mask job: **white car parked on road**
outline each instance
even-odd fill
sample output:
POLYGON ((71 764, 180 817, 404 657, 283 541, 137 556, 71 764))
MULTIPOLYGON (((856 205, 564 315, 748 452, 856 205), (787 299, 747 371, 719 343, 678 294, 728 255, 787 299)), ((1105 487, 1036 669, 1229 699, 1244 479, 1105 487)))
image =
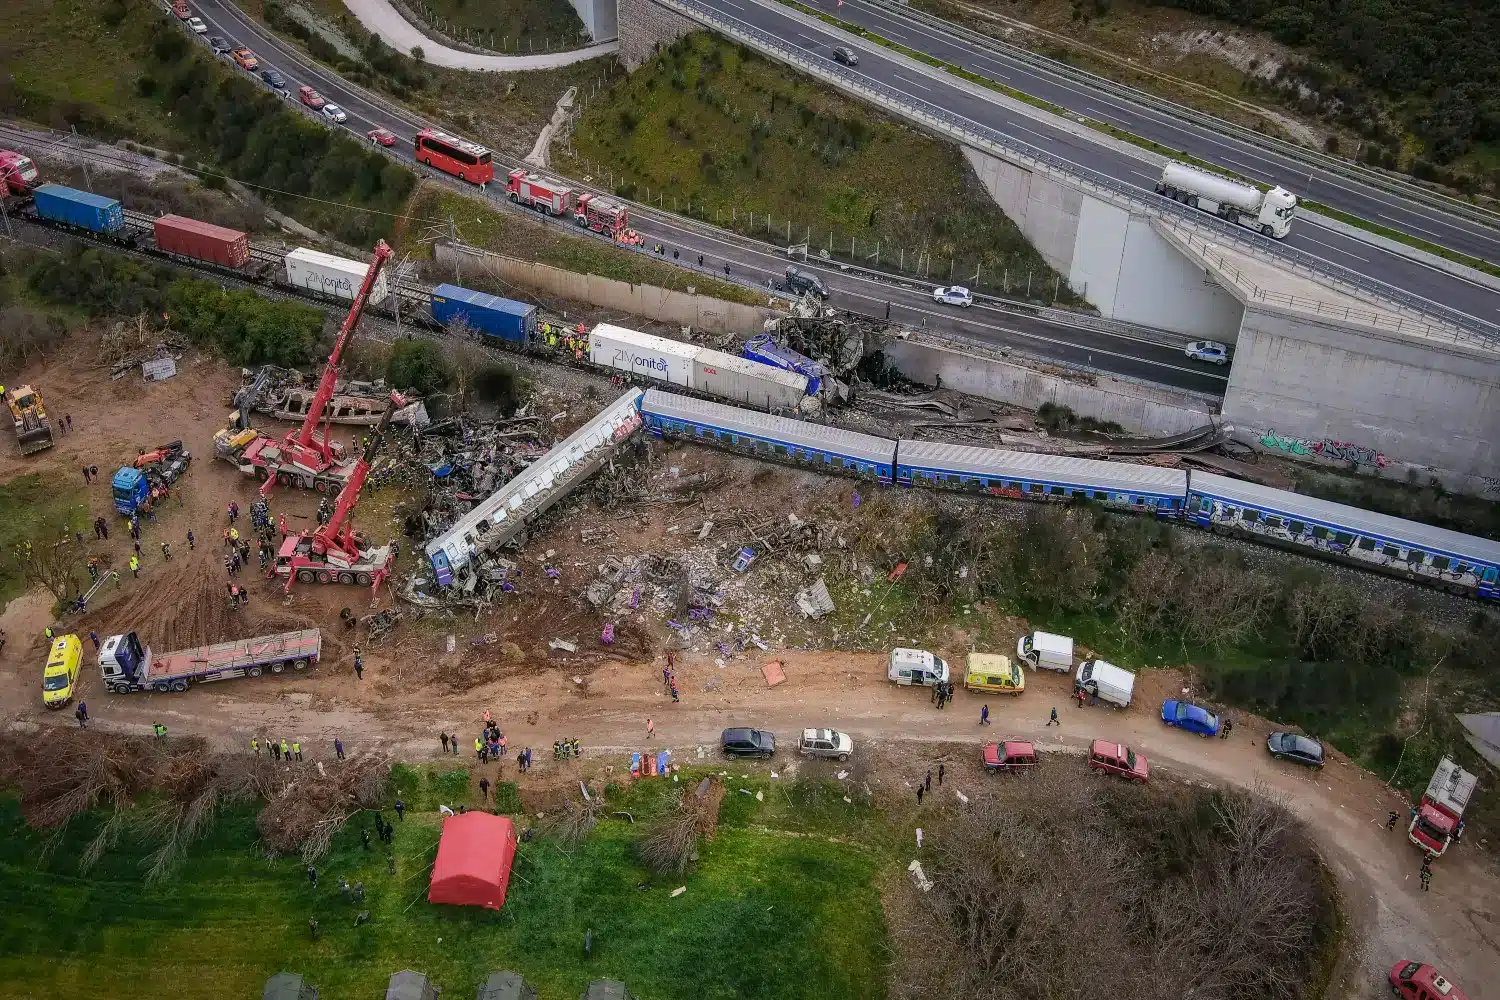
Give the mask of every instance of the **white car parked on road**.
POLYGON ((965 286, 947 286, 936 288, 933 293, 933 297, 936 303, 966 307, 973 306, 973 295, 965 286))
POLYGON ((329 103, 325 103, 321 108, 321 112, 325 118, 337 123, 343 123, 347 121, 347 113, 337 105, 329 103))
POLYGON ((1229 349, 1222 343, 1210 341, 1195 341, 1186 345, 1185 353, 1188 358, 1211 363, 1222 366, 1229 363, 1229 349))
POLYGON ((206 34, 209 29, 201 17, 194 16, 187 19, 187 24, 194 33, 199 34, 206 34))

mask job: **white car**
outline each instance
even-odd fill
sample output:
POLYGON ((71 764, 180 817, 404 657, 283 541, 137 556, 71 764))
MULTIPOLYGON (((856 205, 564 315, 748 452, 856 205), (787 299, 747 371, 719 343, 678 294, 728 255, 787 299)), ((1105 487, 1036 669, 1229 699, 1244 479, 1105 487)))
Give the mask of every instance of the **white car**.
POLYGON ((199 17, 195 16, 187 19, 187 24, 194 33, 199 34, 206 34, 208 30, 206 23, 199 17))
POLYGON ((1218 342, 1208 341, 1197 341, 1186 344, 1185 353, 1188 358, 1203 361, 1222 366, 1229 363, 1229 351, 1226 345, 1218 342))
POLYGON ((347 114, 343 109, 334 104, 327 103, 321 108, 321 112, 325 118, 337 123, 343 123, 347 121, 347 114))
POLYGON ((946 286, 936 288, 933 293, 934 301, 940 304, 953 305, 961 307, 969 307, 973 305, 973 297, 971 292, 963 286, 946 286))
POLYGON ((829 758, 844 761, 848 759, 853 749, 852 739, 846 734, 829 729, 815 729, 809 728, 803 730, 798 749, 799 753, 807 756, 829 758))

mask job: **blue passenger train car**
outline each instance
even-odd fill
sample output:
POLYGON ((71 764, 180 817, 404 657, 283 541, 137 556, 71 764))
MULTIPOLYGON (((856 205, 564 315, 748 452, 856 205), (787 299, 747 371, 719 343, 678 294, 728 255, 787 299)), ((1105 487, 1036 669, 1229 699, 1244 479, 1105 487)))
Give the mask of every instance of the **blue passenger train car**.
POLYGON ((908 487, 915 485, 992 494, 1011 498, 1068 502, 1086 500, 1113 507, 1165 517, 1178 517, 1187 494, 1188 476, 1181 470, 1047 454, 1027 453, 907 439, 900 440, 898 449, 897 482, 908 487))
POLYGON ((1230 534, 1316 556, 1333 559, 1448 590, 1494 600, 1500 598, 1500 542, 1209 473, 1192 472, 1187 499, 1186 521, 1221 534, 1230 534))
POLYGON ((820 472, 832 472, 866 478, 889 484, 893 479, 896 444, 894 440, 762 413, 652 389, 647 392, 641 406, 641 417, 652 435, 697 442, 759 458, 787 463, 820 472))

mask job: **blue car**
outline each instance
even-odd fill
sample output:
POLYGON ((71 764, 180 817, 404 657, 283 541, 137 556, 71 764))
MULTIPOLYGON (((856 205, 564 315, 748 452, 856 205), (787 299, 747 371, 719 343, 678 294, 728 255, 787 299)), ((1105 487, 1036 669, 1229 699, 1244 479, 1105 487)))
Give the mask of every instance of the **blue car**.
POLYGON ((1165 724, 1189 731, 1207 737, 1213 737, 1219 733, 1221 722, 1219 717, 1203 708, 1190 703, 1167 699, 1162 705, 1161 716, 1165 724))

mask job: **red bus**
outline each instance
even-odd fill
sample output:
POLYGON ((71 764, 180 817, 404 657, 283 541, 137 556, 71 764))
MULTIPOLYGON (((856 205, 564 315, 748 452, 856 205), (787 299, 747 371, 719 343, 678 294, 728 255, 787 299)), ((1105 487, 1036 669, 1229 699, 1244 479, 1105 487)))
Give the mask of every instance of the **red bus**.
POLYGON ((414 142, 414 156, 417 162, 431 166, 457 176, 471 183, 482 185, 492 180, 494 175, 491 152, 485 148, 469 141, 429 129, 424 129, 416 135, 414 142))

